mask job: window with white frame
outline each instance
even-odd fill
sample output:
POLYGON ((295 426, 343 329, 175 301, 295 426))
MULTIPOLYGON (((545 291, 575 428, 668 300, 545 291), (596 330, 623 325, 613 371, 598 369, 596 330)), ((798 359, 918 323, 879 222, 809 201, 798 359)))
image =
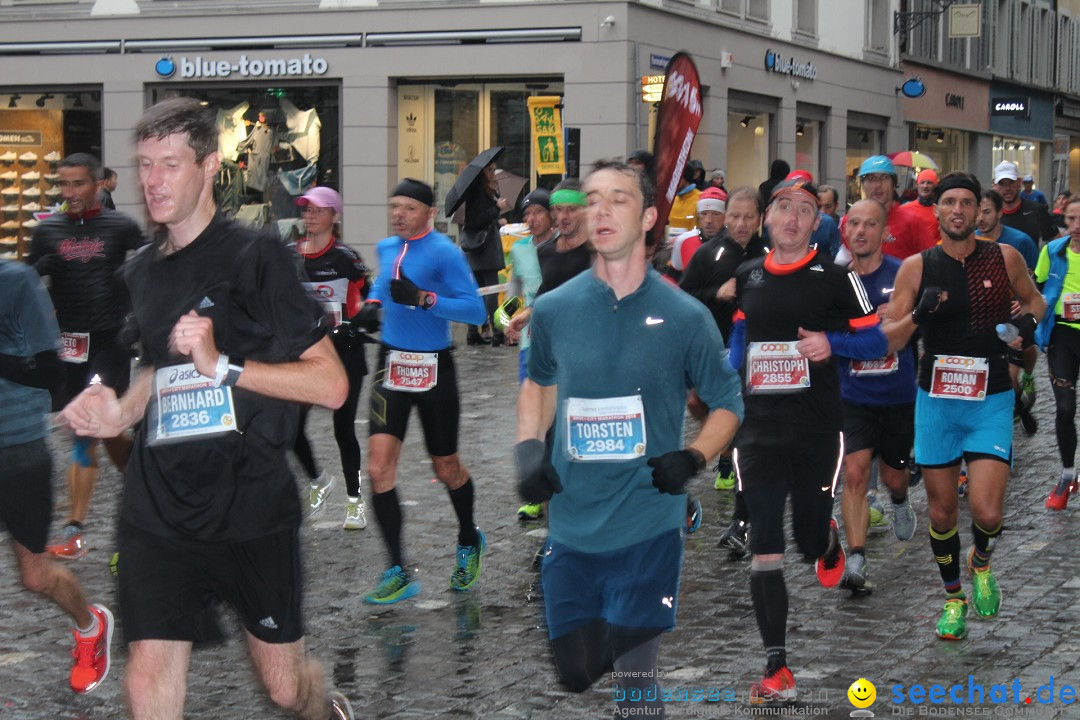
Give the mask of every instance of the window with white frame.
POLYGON ((867 49, 879 53, 887 54, 892 34, 892 16, 889 0, 866 0, 866 33, 865 44, 867 49))

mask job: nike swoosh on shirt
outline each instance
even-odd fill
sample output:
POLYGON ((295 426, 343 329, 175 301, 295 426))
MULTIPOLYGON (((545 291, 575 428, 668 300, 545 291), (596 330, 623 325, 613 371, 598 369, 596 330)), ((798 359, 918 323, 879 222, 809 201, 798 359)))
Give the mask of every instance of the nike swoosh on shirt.
POLYGON ((665 320, 661 318, 655 318, 650 316, 646 318, 645 323, 648 325, 655 325, 662 324, 665 320))

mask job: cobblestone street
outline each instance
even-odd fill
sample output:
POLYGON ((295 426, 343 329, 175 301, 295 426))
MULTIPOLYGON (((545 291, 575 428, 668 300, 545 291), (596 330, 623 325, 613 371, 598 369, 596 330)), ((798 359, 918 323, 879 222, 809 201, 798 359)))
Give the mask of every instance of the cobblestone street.
MULTIPOLYGON (((321 463, 337 475, 328 510, 305 523, 307 645, 336 686, 350 697, 359 718, 607 719, 613 717, 612 682, 605 679, 583 694, 571 695, 559 686, 549 656, 538 575, 532 568, 533 555, 543 541, 544 523, 519 523, 513 471, 517 359, 515 348, 466 348, 462 341, 456 355, 462 392, 462 455, 477 484, 477 522, 490 539, 481 579, 471 593, 455 594, 447 587, 455 550, 456 522, 444 488, 433 481, 415 416, 400 467, 399 492, 405 504, 405 553, 418 568, 424 590, 417 598, 386 608, 361 603, 387 564, 372 510, 364 532, 340 531, 345 493, 327 411, 312 411, 308 429, 321 463)), ((800 701, 770 717, 848 717, 853 709, 845 693, 854 680, 864 676, 877 686, 878 701, 870 708, 878 717, 926 714, 955 717, 962 711, 996 716, 1080 718, 1080 711, 1060 701, 1062 685, 1080 686, 1080 627, 1075 620, 1080 578, 1075 562, 1078 498, 1066 512, 1050 513, 1042 504, 1060 467, 1053 437, 1053 404, 1043 359, 1039 361, 1039 434, 1028 439, 1017 429, 1015 473, 1007 494, 1004 533, 993 559, 1005 599, 999 617, 985 621, 970 613, 968 639, 954 643, 940 642, 932 632, 944 599, 926 531, 926 498, 921 485, 912 494, 920 525, 914 539, 903 544, 888 534, 871 536, 866 551, 876 592, 860 599, 818 586, 812 567, 790 552, 785 570, 790 597, 788 658, 799 686, 800 701), (894 686, 969 684, 969 676, 988 691, 982 706, 894 704, 894 686), (993 705, 988 692, 994 683, 1009 684, 1008 703, 993 705), (1054 704, 1041 705, 1035 689, 1054 682, 1054 704), (1016 679, 1024 690, 1015 701, 1011 689, 1016 679)), ((763 654, 749 594, 747 561, 733 561, 715 546, 731 513, 732 493, 713 491, 711 477, 703 473, 695 486, 705 508, 704 526, 687 541, 677 629, 664 639, 659 660, 666 688, 733 689, 733 702, 668 702, 667 718, 745 716, 757 711, 746 704, 748 686, 761 675, 763 654)), ((126 658, 119 626, 110 674, 104 686, 89 696, 76 696, 67 688, 70 622, 55 607, 19 587, 11 553, 3 551, 0 605, 0 720, 104 720, 124 717, 122 681, 126 658)), ((225 720, 284 718, 255 684, 239 625, 226 614, 230 637, 222 645, 196 649, 191 662, 186 717, 225 720)), ((102 471, 87 527, 90 555, 70 565, 93 598, 116 609, 116 583, 108 567, 121 488, 119 475, 110 465, 102 471)), ((54 432, 54 530, 64 518, 67 499, 63 470, 69 456, 66 436, 54 432)), ((970 518, 962 499, 960 528, 965 555, 971 543, 970 518)), ((361 405, 357 430, 366 438, 366 405, 361 405)))

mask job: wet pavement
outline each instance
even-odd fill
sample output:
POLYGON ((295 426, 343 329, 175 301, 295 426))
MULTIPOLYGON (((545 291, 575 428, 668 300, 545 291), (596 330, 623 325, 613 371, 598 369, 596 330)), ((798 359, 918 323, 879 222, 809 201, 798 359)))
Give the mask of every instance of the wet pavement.
MULTIPOLYGON (((477 484, 477 522, 490 539, 481 579, 471 593, 455 594, 448 587, 457 527, 445 489, 433 481, 415 416, 400 467, 399 492, 404 502, 406 553, 419 572, 424 591, 415 599, 385 608, 361 603, 386 566, 386 556, 371 511, 366 531, 341 532, 344 495, 328 411, 313 410, 308 429, 320 461, 338 475, 327 512, 305 523, 307 643, 333 683, 350 697, 359 718, 605 719, 613 717, 612 681, 606 677, 580 696, 563 691, 555 676, 548 651, 538 579, 531 560, 543 537, 543 523, 519 524, 512 471, 517 367, 515 348, 467 348, 462 344, 456 355, 463 389, 461 453, 477 484)), ((1075 622, 1080 576, 1075 563, 1078 497, 1067 511, 1051 514, 1043 505, 1051 479, 1060 468, 1053 436, 1052 400, 1042 360, 1038 372, 1040 433, 1028 439, 1017 429, 1017 464, 1006 499, 1005 531, 994 557, 994 567, 1005 597, 999 617, 987 621, 970 616, 967 640, 945 643, 932 634, 944 598, 926 534, 925 495, 921 485, 912 492, 920 526, 914 539, 903 544, 889 534, 870 536, 867 551, 875 593, 860 598, 818 586, 812 567, 789 553, 785 571, 790 597, 788 654, 800 690, 798 703, 767 711, 767 717, 850 717, 847 688, 861 676, 876 684, 878 700, 869 709, 878 716, 999 716, 1056 718, 1080 717, 1080 706, 1062 704, 1064 685, 1080 690, 1080 630, 1075 622), (894 687, 916 685, 962 685, 965 703, 969 683, 984 687, 983 704, 893 703, 894 687), (1053 681, 1055 703, 1042 705, 1034 692, 1053 681), (993 684, 1008 684, 1006 703, 990 691, 993 684)), ((747 562, 731 560, 715 546, 731 512, 732 494, 715 492, 705 472, 696 483, 705 511, 704 526, 687 541, 677 629, 664 638, 659 663, 664 686, 689 698, 713 695, 719 702, 685 700, 666 703, 668 718, 749 716, 763 711, 746 703, 748 686, 761 676, 763 654, 749 595, 747 562)), ((126 657, 118 630, 111 673, 104 686, 88 696, 75 696, 67 687, 70 631, 63 613, 18 586, 10 553, 4 552, 0 601, 0 718, 90 720, 124 717, 121 683, 126 657)), ((185 718, 285 718, 256 686, 239 626, 227 612, 228 641, 193 653, 185 718)), ((115 607, 116 583, 108 568, 121 479, 111 467, 102 472, 87 529, 91 553, 71 565, 92 598, 115 607)), ((57 522, 62 521, 67 495, 62 470, 68 456, 66 438, 55 433, 57 522)), ((965 554, 971 541, 966 501, 961 500, 961 534, 965 554)), ((363 404, 357 430, 366 436, 366 413, 363 404)))

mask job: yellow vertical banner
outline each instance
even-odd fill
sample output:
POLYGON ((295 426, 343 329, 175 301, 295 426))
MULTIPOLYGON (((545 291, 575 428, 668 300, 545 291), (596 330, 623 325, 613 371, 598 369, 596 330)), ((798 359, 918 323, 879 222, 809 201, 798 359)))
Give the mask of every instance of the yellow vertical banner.
POLYGON ((537 165, 538 175, 565 174, 565 153, 561 114, 559 106, 561 98, 557 96, 533 96, 528 98, 528 105, 531 124, 532 146, 537 165))

